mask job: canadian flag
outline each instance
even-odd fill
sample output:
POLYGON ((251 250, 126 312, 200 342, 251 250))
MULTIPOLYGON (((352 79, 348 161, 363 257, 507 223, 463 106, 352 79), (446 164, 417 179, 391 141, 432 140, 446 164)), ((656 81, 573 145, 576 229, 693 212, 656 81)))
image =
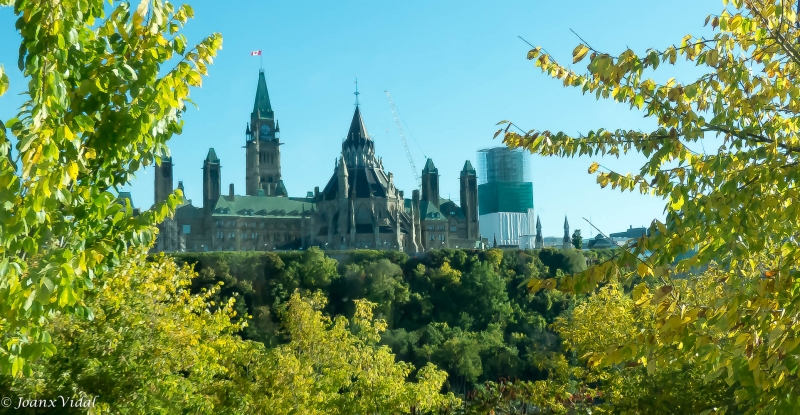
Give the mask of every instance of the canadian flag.
POLYGON ((250 56, 261 56, 261 50, 256 50, 258 51, 254 51, 250 52, 250 56))

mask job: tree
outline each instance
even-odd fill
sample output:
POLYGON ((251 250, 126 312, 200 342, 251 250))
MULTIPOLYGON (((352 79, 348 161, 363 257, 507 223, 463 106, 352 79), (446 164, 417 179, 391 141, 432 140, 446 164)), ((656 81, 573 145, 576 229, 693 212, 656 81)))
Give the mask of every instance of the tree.
MULTIPOLYGON (((325 302, 318 294, 303 299, 296 293, 292 295, 281 319, 290 341, 285 344, 268 350, 260 343, 242 340, 237 334, 249 319, 236 319, 234 297, 220 304, 212 300, 221 283, 199 294, 192 294, 190 290, 195 273, 186 265, 178 267, 171 259, 161 256, 147 263, 144 250, 132 254, 86 298, 87 306, 96 313, 92 322, 73 315, 63 315, 52 320, 46 328, 60 347, 55 354, 31 365, 31 376, 0 379, 0 388, 6 395, 40 397, 84 397, 93 400, 101 413, 148 414, 198 413, 267 414, 308 413, 312 414, 391 413, 409 413, 414 408, 422 413, 459 402, 454 397, 439 393, 447 375, 431 365, 421 368, 414 383, 407 378, 415 366, 397 362, 387 348, 377 344, 386 322, 372 319, 373 304, 358 301, 355 318, 351 324, 343 316, 332 321, 318 312, 325 302)), ((74 413, 84 413, 84 409, 74 407, 74 413)))
POLYGON ((572 244, 575 249, 582 249, 583 245, 583 238, 582 238, 580 229, 577 229, 573 232, 571 240, 572 244))
MULTIPOLYGON (((666 199, 666 221, 654 221, 648 234, 628 244, 618 257, 559 280, 530 280, 530 289, 553 288, 572 293, 585 293, 616 277, 629 282, 636 275, 657 277, 658 286, 636 285, 631 295, 636 304, 655 304, 656 336, 638 335, 611 349, 590 355, 589 365, 606 365, 622 362, 644 365, 650 375, 682 363, 697 365, 707 383, 723 379, 734 388, 737 407, 751 413, 790 412, 800 404, 800 379, 795 375, 800 361, 800 304, 796 300, 799 252, 796 230, 800 227, 800 161, 800 147, 796 124, 800 110, 800 33, 794 1, 773 0, 725 0, 726 10, 705 20, 716 31, 712 37, 685 36, 678 44, 638 54, 629 49, 616 56, 593 49, 585 43, 573 49, 573 65, 589 57, 587 73, 579 74, 536 47, 527 55, 545 73, 576 89, 627 105, 659 124, 653 131, 607 130, 601 128, 579 135, 533 129, 526 133, 516 133, 509 122, 504 132, 504 143, 546 156, 642 154, 647 160, 637 173, 622 174, 594 162, 588 169, 600 185, 654 195, 666 199), (704 74, 686 85, 672 79, 662 84, 649 77, 650 72, 672 67, 679 57, 695 64, 704 74), (711 153, 698 152, 697 143, 710 138, 722 144, 711 153), (636 273, 621 273, 624 264, 636 264, 636 273), (700 265, 710 268, 697 276, 690 273, 700 265), (678 274, 690 276, 678 281, 678 274)), ((737 409, 723 403, 719 410, 737 409)))
MULTIPOLYGON (((19 68, 29 80, 25 101, 17 117, 0 122, 0 324, 3 328, 0 371, 20 374, 31 360, 55 352, 49 335, 39 324, 57 312, 92 318, 92 311, 84 304, 84 295, 122 261, 128 247, 145 245, 154 238, 154 225, 172 212, 180 197, 176 192, 167 202, 134 218, 130 207, 114 203, 116 190, 125 185, 139 168, 156 163, 167 153, 166 142, 173 134, 180 133, 190 87, 198 87, 223 39, 216 33, 189 49, 180 29, 194 13, 189 6, 175 7, 164 1, 143 1, 133 9, 128 1, 118 2, 107 16, 103 0, 65 1, 58 2, 18 0, 13 5, 21 38, 19 68), (9 128, 18 141, 13 147, 5 127, 9 128), (162 67, 169 62, 176 62, 170 70, 162 67)), ((8 77, 0 66, 0 96, 8 90, 8 77)), ((11 0, 2 0, 0 5, 11 5, 11 0)))

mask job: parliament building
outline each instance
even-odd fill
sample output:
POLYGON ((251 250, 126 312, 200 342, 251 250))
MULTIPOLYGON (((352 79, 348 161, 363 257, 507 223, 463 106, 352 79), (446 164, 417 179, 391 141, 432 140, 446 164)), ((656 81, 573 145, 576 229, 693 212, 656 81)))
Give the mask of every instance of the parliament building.
MULTIPOLYGON (((384 170, 381 158, 376 155, 375 142, 369 135, 357 105, 330 178, 322 190, 318 187, 302 196, 290 196, 281 174, 281 146, 280 127, 271 106, 264 73, 260 70, 253 109, 245 133, 246 162, 245 167, 246 182, 245 195, 236 195, 232 183, 224 195, 221 180, 221 163, 212 147, 202 165, 203 191, 202 206, 195 206, 185 199, 172 218, 163 222, 154 250, 166 252, 195 251, 249 251, 292 250, 316 247, 327 250, 364 249, 399 250, 410 254, 440 248, 480 248, 481 244, 478 222, 478 190, 476 172, 470 161, 466 161, 460 175, 460 205, 440 196, 438 170, 429 158, 422 171, 421 189, 413 190, 409 199, 395 186, 393 174, 384 170)), ((172 158, 165 157, 155 169, 155 204, 161 203, 174 191, 172 158)))

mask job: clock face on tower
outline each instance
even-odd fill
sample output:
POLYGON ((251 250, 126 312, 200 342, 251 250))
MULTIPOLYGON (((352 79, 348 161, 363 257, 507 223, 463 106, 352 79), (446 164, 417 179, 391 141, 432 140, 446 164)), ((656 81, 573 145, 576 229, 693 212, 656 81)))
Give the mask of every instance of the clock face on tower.
POLYGON ((259 129, 261 135, 265 135, 263 136, 269 135, 270 131, 270 129, 269 125, 265 124, 263 125, 261 125, 260 130, 259 129))

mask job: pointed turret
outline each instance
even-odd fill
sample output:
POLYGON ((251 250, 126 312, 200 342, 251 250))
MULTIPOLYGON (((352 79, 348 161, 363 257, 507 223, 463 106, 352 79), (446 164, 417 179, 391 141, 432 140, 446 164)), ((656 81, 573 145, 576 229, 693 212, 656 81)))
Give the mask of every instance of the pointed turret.
POLYGON ((466 161, 463 168, 461 172, 463 176, 464 175, 475 175, 476 171, 469 160, 466 160, 466 161))
POLYGON ((371 140, 369 137, 367 130, 365 126, 360 111, 360 109, 357 105, 345 142, 345 144, 350 144, 354 145, 363 144, 371 140))
POLYGON ((433 163, 432 159, 428 158, 422 171, 421 180, 421 193, 422 199, 430 202, 438 209, 440 205, 439 194, 439 179, 438 170, 433 163))
POLYGON ((349 193, 348 171, 344 156, 339 158, 337 163, 336 172, 337 180, 339 188, 339 194, 346 198, 349 193))
POLYGON ((342 144, 342 152, 348 164, 349 168, 370 167, 376 166, 377 162, 374 155, 374 143, 368 133, 361 115, 360 108, 357 106, 355 110, 347 136, 345 140, 342 144))
POLYGON ((203 204, 206 214, 212 212, 221 194, 221 170, 220 161, 216 154, 214 149, 210 148, 209 150, 203 166, 203 204))
POLYGON ((266 119, 272 119, 274 116, 271 106, 264 73, 262 69, 259 73, 259 77, 256 94, 253 111, 253 115, 257 118, 266 119))
POLYGON ((464 165, 459 177, 460 187, 460 205, 467 221, 466 234, 467 239, 479 238, 478 211, 478 204, 477 179, 476 172, 469 160, 467 160, 464 165))
POLYGON ((569 233, 569 226, 566 215, 565 217, 564 228, 564 235, 562 239, 562 249, 567 250, 572 248, 571 239, 569 233))
POLYGON ((541 223, 539 218, 537 214, 536 227, 536 232, 534 245, 535 249, 542 249, 543 247, 543 240, 541 223))
POLYGON ((432 160, 433 159, 428 158, 422 172, 425 174, 431 172, 438 172, 438 170, 435 166, 432 160))

